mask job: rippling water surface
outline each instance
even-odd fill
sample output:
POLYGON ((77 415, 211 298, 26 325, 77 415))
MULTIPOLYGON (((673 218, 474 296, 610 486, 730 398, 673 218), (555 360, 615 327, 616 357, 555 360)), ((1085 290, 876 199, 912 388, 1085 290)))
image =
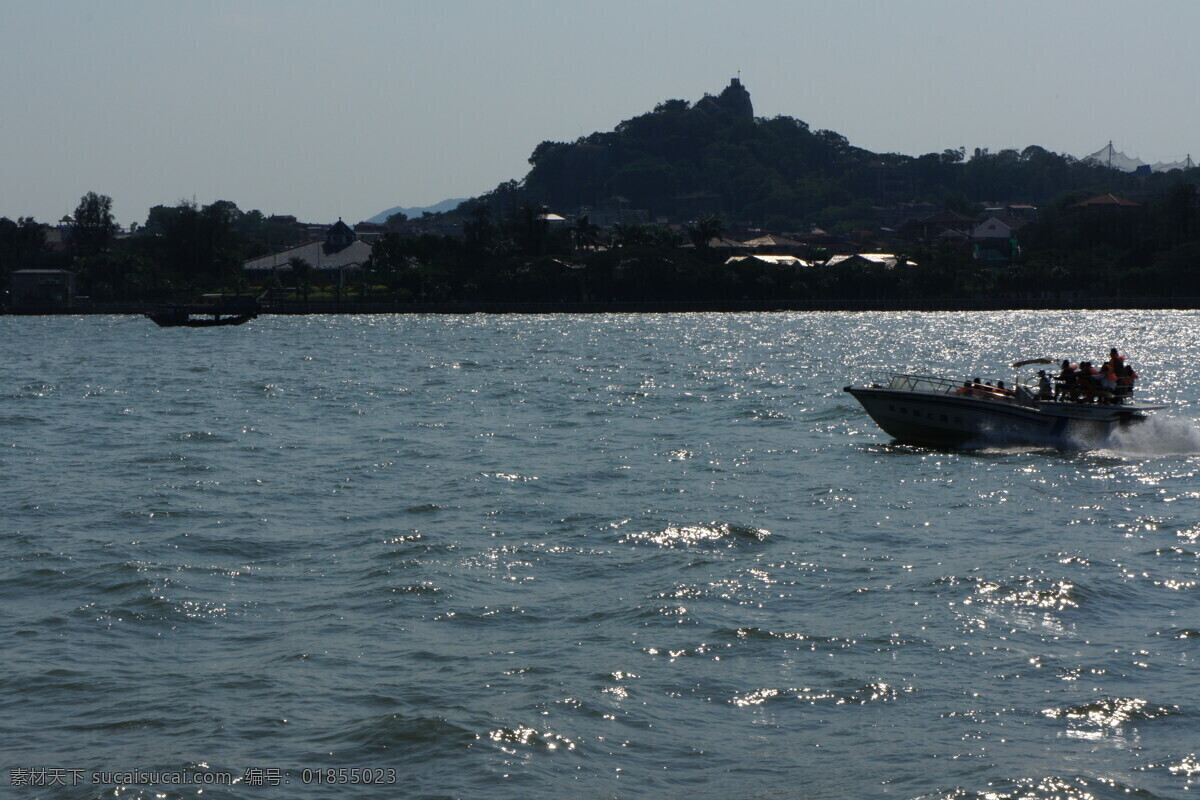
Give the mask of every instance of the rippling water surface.
POLYGON ((17 798, 545 798, 1164 798, 1200 792, 1200 410, 1200 315, 1185 312, 1025 313, 264 317, 240 328, 179 330, 121 317, 0 318, 0 618, 1 796, 17 798), (1117 344, 1143 375, 1142 396, 1170 407, 1130 434, 1078 450, 931 450, 891 444, 841 387, 891 369, 1010 378, 1006 363, 1037 355, 1101 360, 1117 344), (237 775, 235 786, 150 786, 130 778, 86 783, 104 770, 237 775), (325 768, 395 770, 392 785, 317 785, 325 768), (78 770, 79 786, 26 786, 44 769, 78 770))

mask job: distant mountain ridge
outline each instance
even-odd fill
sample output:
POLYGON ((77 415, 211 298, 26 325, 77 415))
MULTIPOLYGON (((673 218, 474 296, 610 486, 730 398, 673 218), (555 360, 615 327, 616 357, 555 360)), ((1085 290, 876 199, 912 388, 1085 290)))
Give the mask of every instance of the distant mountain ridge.
POLYGON ((423 207, 394 207, 384 211, 368 219, 368 222, 380 224, 384 223, 389 217, 398 213, 403 213, 410 219, 420 217, 424 212, 439 213, 456 209, 466 198, 444 200, 434 205, 423 207))

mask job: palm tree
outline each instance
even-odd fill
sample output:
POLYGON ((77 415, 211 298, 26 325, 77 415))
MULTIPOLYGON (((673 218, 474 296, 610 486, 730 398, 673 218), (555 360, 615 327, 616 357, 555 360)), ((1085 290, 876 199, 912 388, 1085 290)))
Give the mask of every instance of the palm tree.
POLYGON ((582 250, 589 247, 594 248, 599 240, 599 227, 592 224, 589 219, 588 215, 582 215, 570 229, 575 241, 576 250, 582 250))
POLYGON ((662 243, 662 238, 657 229, 647 225, 632 223, 616 223, 613 227, 613 243, 619 247, 656 247, 662 243))
POLYGON ((686 228, 689 237, 698 250, 706 250, 711 240, 720 237, 725 231, 725 227, 722 221, 714 215, 708 214, 686 228))

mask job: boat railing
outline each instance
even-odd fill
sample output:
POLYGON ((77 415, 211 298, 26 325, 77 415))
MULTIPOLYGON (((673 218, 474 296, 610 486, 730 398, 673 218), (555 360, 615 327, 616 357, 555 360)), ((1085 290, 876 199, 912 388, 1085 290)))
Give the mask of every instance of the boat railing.
POLYGON ((1014 384, 1006 388, 994 387, 989 384, 969 384, 942 377, 892 373, 886 387, 893 390, 950 395, 1003 402, 1029 406, 1036 406, 1035 393, 1029 387, 1019 384, 1014 384))
POLYGON ((896 390, 922 392, 940 394, 956 394, 958 389, 961 384, 952 380, 939 377, 892 373, 888 384, 888 388, 896 390))

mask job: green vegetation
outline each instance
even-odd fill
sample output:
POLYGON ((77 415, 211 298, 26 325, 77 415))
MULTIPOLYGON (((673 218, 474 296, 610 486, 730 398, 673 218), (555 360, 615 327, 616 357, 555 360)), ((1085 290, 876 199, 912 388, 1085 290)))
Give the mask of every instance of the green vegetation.
POLYGON ((188 202, 151 208, 144 224, 118 237, 108 196, 87 193, 69 225, 54 230, 27 218, 0 220, 0 284, 17 268, 68 268, 79 274, 79 291, 97 301, 161 301, 208 291, 265 291, 290 300, 386 301, 423 303, 668 301, 741 303, 830 298, 1117 297, 1200 295, 1200 229, 1199 170, 1131 175, 1033 146, 994 153, 953 149, 917 156, 873 153, 851 145, 844 137, 789 117, 754 118, 746 92, 735 82, 720 95, 697 102, 667 100, 652 111, 569 143, 544 141, 533 150, 528 175, 462 204, 456 211, 409 220, 399 213, 390 218, 365 270, 332 280, 301 259, 291 258, 289 268, 250 287, 241 267, 245 260, 284 249, 307 236, 298 226, 220 201, 203 207, 188 202), (1017 233, 1018 247, 1001 262, 984 260, 961 240, 908 235, 897 226, 906 207, 956 211, 974 217, 988 204, 1038 205, 1037 218, 1017 233), (730 263, 719 237, 744 238, 770 231, 801 239, 818 226, 837 244, 810 238, 798 255, 818 263, 834 252, 890 252, 902 257, 894 268, 854 260, 834 267, 768 264, 751 259, 730 263), (1137 201, 1124 207, 1080 207, 1079 200, 1109 191, 1137 201), (565 222, 544 215, 549 209, 568 217, 565 222))
POLYGON ((7 286, 9 273, 18 269, 69 269, 79 274, 79 292, 97 301, 133 301, 152 302, 185 299, 207 291, 235 291, 246 288, 242 270, 243 261, 295 243, 302 237, 292 225, 269 220, 257 211, 241 212, 233 202, 221 201, 202 207, 184 201, 173 207, 159 206, 150 209, 146 222, 120 238, 111 213, 112 199, 91 191, 82 198, 72 219, 54 229, 24 217, 16 223, 0 218, 0 285, 7 286), (48 240, 52 232, 57 241, 48 240))
POLYGON ((611 206, 618 195, 627 207, 645 210, 650 218, 694 219, 697 205, 737 225, 775 230, 799 230, 814 224, 836 233, 879 227, 872 207, 901 202, 929 202, 939 207, 968 212, 975 201, 1047 204, 1069 193, 1160 193, 1181 179, 1200 180, 1200 170, 1135 176, 1031 146, 1022 150, 978 151, 969 160, 963 148, 918 156, 873 153, 851 145, 843 136, 829 130, 812 131, 805 122, 788 117, 750 118, 734 113, 700 112, 682 99, 660 104, 654 111, 619 124, 613 132, 591 134, 572 143, 541 142, 530 157, 531 170, 521 184, 505 184, 480 200, 492 206, 522 202, 559 209, 611 206))

